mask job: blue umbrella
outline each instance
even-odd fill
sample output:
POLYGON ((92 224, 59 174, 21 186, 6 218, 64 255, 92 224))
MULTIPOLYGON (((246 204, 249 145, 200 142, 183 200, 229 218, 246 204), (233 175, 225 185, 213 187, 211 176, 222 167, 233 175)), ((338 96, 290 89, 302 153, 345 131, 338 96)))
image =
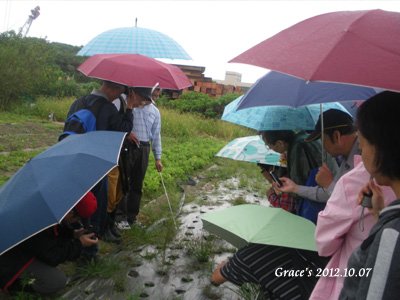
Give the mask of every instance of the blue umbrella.
POLYGON ((117 28, 101 33, 94 38, 77 53, 77 55, 84 56, 91 56, 97 54, 139 54, 154 58, 161 58, 178 59, 191 60, 191 58, 183 48, 174 40, 168 36, 160 32, 149 29, 137 27, 126 27, 124 28, 117 28))
POLYGON ((117 165, 118 158, 125 134, 121 132, 101 131, 95 131, 71 136, 49 148, 29 161, 0 188, 0 255, 33 235, 60 222, 72 207, 113 168, 117 165))
POLYGON ((278 72, 271 71, 259 79, 248 91, 244 96, 238 106, 238 110, 255 106, 272 105, 280 105, 296 107, 312 104, 331 102, 336 102, 360 100, 365 100, 382 90, 372 88, 347 84, 343 84, 327 82, 308 82, 304 80, 278 72))
MULTIPOLYGON (((295 108, 286 106, 260 106, 237 110, 238 106, 243 100, 243 96, 240 96, 226 106, 221 119, 232 123, 248 127, 259 131, 264 130, 313 130, 320 114, 320 104, 315 104, 295 108)), ((334 108, 348 112, 341 104, 335 102, 333 103, 327 103, 323 105, 323 111, 334 108)))

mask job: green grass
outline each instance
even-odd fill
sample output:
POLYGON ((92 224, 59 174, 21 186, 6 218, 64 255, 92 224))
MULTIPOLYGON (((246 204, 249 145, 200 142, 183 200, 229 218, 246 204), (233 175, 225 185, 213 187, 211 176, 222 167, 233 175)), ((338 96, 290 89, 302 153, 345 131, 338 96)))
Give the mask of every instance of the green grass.
POLYGON ((215 244, 214 245, 214 240, 210 239, 206 240, 202 238, 197 238, 199 239, 193 239, 189 242, 186 243, 186 250, 188 255, 194 257, 198 263, 202 264, 205 263, 209 262, 211 257, 214 252, 215 244))
POLYGON ((81 276, 89 278, 90 277, 109 278, 113 276, 117 273, 122 269, 122 265, 121 262, 114 260, 111 259, 106 256, 103 256, 99 261, 95 262, 91 262, 81 267, 77 267, 77 271, 81 276))

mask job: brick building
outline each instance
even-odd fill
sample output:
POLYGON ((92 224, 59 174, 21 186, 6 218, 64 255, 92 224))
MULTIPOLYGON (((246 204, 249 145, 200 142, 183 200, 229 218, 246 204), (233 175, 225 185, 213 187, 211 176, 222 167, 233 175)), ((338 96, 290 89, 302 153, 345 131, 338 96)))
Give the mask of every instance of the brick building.
POLYGON ((175 65, 178 67, 186 74, 191 81, 193 85, 182 92, 191 91, 200 92, 208 95, 212 97, 218 97, 228 93, 243 93, 248 90, 251 85, 250 83, 241 83, 241 74, 234 72, 226 72, 225 80, 213 81, 212 78, 204 76, 205 67, 184 65, 175 65))

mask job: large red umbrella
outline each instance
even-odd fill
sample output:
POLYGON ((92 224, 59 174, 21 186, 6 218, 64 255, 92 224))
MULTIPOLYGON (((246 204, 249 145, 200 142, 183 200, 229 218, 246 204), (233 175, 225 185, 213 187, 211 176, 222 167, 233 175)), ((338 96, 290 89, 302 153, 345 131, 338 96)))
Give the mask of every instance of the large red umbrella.
POLYGON ((367 10, 365 11, 342 11, 323 14, 307 19, 284 30, 244 52, 230 61, 231 62, 250 64, 278 71, 312 81, 316 80, 354 84, 386 89, 400 91, 400 13, 381 10, 367 10))
POLYGON ((167 89, 178 90, 183 89, 192 85, 191 81, 187 77, 182 70, 177 67, 157 60, 149 57, 137 54, 99 54, 90 57, 78 67, 78 70, 88 77, 111 81, 129 86, 138 87, 152 87, 159 83, 160 88, 167 89))

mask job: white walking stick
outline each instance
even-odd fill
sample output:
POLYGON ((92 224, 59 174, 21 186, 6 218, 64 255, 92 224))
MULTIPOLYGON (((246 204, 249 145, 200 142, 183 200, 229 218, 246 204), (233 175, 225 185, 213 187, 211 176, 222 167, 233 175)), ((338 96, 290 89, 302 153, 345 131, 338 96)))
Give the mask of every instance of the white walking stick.
POLYGON ((175 219, 175 217, 174 217, 171 205, 167 192, 163 179, 162 174, 161 172, 158 172, 160 176, 162 185, 164 189, 165 193, 168 203, 171 214, 172 219, 174 223, 176 231, 178 229, 175 219))

